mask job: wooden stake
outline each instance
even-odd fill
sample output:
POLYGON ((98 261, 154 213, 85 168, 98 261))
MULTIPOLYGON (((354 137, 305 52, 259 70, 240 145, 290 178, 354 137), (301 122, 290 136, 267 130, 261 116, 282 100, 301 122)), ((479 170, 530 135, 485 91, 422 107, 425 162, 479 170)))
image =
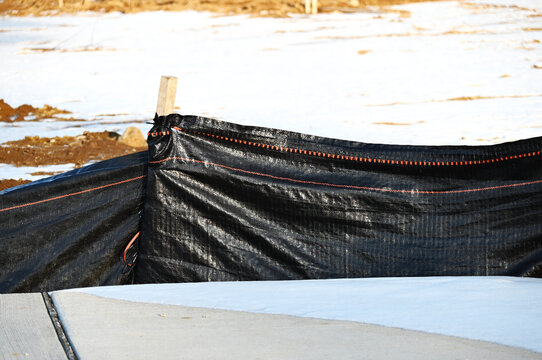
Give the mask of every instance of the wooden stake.
POLYGON ((156 112, 159 116, 162 116, 170 114, 174 112, 175 99, 177 86, 177 78, 172 76, 162 76, 161 78, 156 112))
POLYGON ((305 0, 305 13, 310 14, 317 14, 318 12, 318 0, 305 0))

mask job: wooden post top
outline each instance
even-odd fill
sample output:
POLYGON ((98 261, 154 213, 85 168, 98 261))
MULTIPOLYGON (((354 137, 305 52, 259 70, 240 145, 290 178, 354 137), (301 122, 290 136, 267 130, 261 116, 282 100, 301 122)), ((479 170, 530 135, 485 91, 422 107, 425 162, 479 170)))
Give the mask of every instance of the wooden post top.
POLYGON ((170 114, 174 112, 175 99, 177 86, 177 78, 172 76, 162 76, 160 81, 160 85, 156 113, 160 116, 162 116, 170 114))

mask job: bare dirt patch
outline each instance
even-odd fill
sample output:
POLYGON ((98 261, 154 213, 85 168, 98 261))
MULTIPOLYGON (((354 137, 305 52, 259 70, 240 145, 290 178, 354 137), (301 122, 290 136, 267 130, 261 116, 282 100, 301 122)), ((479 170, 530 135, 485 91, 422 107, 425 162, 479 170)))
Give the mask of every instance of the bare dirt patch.
POLYGON ((51 176, 62 173, 62 172, 44 171, 35 171, 37 172, 33 172, 29 175, 36 176, 51 176))
POLYGON ((536 13, 536 10, 531 8, 524 7, 516 5, 496 4, 491 4, 477 3, 465 1, 461 1, 460 4, 465 7, 480 11, 487 11, 487 9, 510 9, 522 11, 532 11, 536 13))
MULTIPOLYGON (((101 161, 148 149, 147 144, 140 130, 134 127, 129 127, 122 136, 114 132, 86 132, 77 136, 50 137, 28 136, 21 140, 7 142, 0 145, 0 163, 8 164, 16 166, 28 166, 33 167, 44 165, 73 164, 78 167, 93 161, 101 161)), ((86 121, 83 119, 75 119, 64 115, 72 113, 49 105, 38 108, 25 104, 14 108, 0 98, 0 121, 11 123, 22 121, 39 121, 45 119, 53 119, 57 121, 86 121)), ((27 183, 29 180, 15 179, 0 179, 0 190, 27 183)), ((54 172, 36 171, 30 175, 48 176, 58 174, 54 172)), ((113 114, 108 114, 114 118, 113 114)))
MULTIPOLYGON (((146 141, 138 128, 129 127, 122 136, 114 132, 85 132, 81 135, 57 137, 52 138, 35 136, 28 136, 21 140, 7 142, 0 145, 0 163, 9 164, 16 166, 31 166, 67 164, 74 164, 76 168, 93 161, 101 161, 147 149, 146 141)), ((11 123, 22 121, 39 121, 45 119, 53 119, 57 121, 85 121, 82 119, 67 118, 58 116, 69 114, 71 112, 48 105, 38 108, 26 104, 14 108, 0 98, 0 121, 11 123)), ((29 180, 17 179, 0 179, 0 191, 15 186, 30 182, 29 180)), ((30 175, 50 176, 58 173, 54 172, 36 171, 30 175)))
POLYGON ((66 164, 71 163, 78 167, 83 165, 92 161, 101 161, 125 155, 139 151, 146 150, 146 146, 136 147, 130 146, 118 140, 121 136, 114 132, 105 132, 86 132, 81 135, 49 138, 36 136, 28 136, 21 140, 7 142, 0 146, 0 156, 1 162, 18 166, 32 166, 66 164))
POLYGON ((0 122, 34 121, 38 121, 44 119, 53 119, 65 121, 69 120, 74 121, 81 120, 79 119, 59 117, 57 115, 71 114, 71 112, 53 107, 47 104, 40 108, 36 108, 30 105, 24 104, 15 108, 6 103, 3 99, 0 99, 0 122))
POLYGON ((30 180, 16 179, 1 179, 0 182, 0 191, 16 186, 24 184, 31 182, 30 180))
MULTIPOLYGON (((503 99, 528 98, 535 97, 542 97, 542 94, 527 94, 525 95, 511 95, 489 96, 463 96, 445 99, 436 99, 423 101, 411 102, 400 102, 390 103, 376 104, 372 104, 366 105, 373 107, 387 106, 406 105, 418 104, 431 103, 436 103, 452 101, 471 101, 480 100, 503 99)), ((509 75, 503 75, 503 78, 511 76, 509 75)))
MULTIPOLYGON (((71 13, 83 11, 134 13, 144 11, 177 11, 188 10, 207 11, 225 14, 250 14, 258 16, 286 16, 290 13, 305 13, 304 0, 97 0, 93 1, 83 0, 47 0, 43 1, 27 0, 4 0, 0 5, 0 15, 23 16, 32 15, 36 16, 49 15, 53 12, 71 13)), ((416 2, 436 0, 319 0, 319 12, 332 12, 336 11, 347 12, 360 10, 372 6, 379 7, 416 2)))
POLYGON ((496 99, 500 99, 521 98, 538 97, 542 96, 542 95, 538 94, 534 94, 532 95, 513 95, 505 96, 507 95, 501 96, 464 96, 447 99, 443 101, 466 101, 481 100, 496 99))

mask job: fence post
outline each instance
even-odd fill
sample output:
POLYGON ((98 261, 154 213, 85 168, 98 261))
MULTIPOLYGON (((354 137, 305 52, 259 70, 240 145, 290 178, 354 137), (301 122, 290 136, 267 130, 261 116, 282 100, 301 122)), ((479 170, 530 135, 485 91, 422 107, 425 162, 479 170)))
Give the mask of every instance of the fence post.
POLYGON ((170 114, 174 112, 175 99, 177 86, 177 78, 172 76, 162 76, 160 81, 160 85, 157 104, 156 113, 160 116, 166 115, 170 114))
POLYGON ((315 14, 319 13, 318 12, 318 0, 305 0, 305 13, 310 14, 310 13, 315 14))

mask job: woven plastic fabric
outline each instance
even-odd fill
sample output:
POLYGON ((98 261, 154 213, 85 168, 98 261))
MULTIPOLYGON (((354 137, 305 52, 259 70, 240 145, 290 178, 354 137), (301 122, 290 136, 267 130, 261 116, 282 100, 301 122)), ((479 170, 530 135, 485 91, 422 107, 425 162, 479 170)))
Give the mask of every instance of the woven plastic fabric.
POLYGON ((352 277, 483 275, 542 276, 542 138, 537 138, 491 146, 409 146, 368 144, 319 137, 272 129, 242 126, 200 117, 173 115, 156 119, 149 139, 149 165, 144 216, 135 279, 137 283, 163 282, 245 280, 310 279, 352 277))
MULTIPOLYGON (((122 258, 126 245, 139 229, 143 205, 147 158, 147 151, 98 163, 45 179, 0 192, 0 293, 49 291, 77 287, 126 284, 132 281, 133 271, 122 258)), ((134 252, 129 251, 129 260, 133 262, 134 252)))
POLYGON ((199 281, 304 279, 359 277, 478 275, 542 276, 542 137, 483 147, 376 145, 318 137, 273 129, 242 126, 200 117, 173 115, 156 118, 149 137, 149 151, 106 161, 22 186, 0 192, 0 293, 13 292, 47 291, 86 286, 199 281), (131 248, 126 246, 140 230, 142 235, 131 248))

